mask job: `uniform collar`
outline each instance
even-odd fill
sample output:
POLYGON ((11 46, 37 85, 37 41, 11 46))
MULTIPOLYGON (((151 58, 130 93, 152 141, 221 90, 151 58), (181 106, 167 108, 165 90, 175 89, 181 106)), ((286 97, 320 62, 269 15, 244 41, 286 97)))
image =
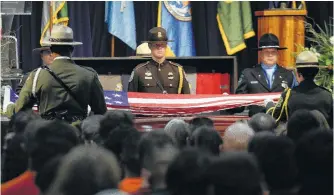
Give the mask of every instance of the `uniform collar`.
POLYGON ((65 59, 72 59, 70 57, 66 56, 57 56, 59 57, 55 57, 54 60, 65 59))
POLYGON ((167 63, 168 61, 166 59, 161 63, 160 64, 153 59, 151 60, 154 65, 163 65, 167 63))
POLYGON ((277 64, 276 64, 272 66, 267 65, 263 63, 261 63, 261 67, 265 70, 270 69, 276 69, 277 68, 277 64))

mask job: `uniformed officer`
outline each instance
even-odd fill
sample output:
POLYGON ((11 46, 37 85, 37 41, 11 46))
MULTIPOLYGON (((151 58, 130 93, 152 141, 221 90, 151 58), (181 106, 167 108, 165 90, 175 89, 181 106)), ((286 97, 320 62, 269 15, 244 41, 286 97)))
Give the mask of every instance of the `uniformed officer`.
MULTIPOLYGON (((39 54, 42 60, 42 66, 47 66, 51 64, 53 60, 53 58, 51 54, 51 51, 49 46, 43 46, 39 48, 35 48, 33 51, 34 55, 35 53, 39 53, 39 54)), ((19 94, 28 77, 30 74, 30 72, 29 72, 25 74, 16 88, 16 94, 19 94)))
POLYGON ((279 101, 275 107, 273 102, 269 100, 265 100, 265 105, 268 113, 272 114, 272 116, 278 120, 275 121, 287 121, 289 116, 291 116, 295 111, 299 109, 316 110, 320 111, 325 117, 332 128, 333 126, 333 98, 331 92, 324 88, 320 87, 315 84, 314 79, 320 69, 317 56, 311 51, 304 51, 299 54, 296 59, 296 74, 299 85, 291 89, 287 89, 283 92, 279 101))
MULTIPOLYGON (((248 68, 243 71, 240 77, 238 82, 238 86, 235 93, 238 94, 247 94, 264 93, 279 92, 283 92, 285 88, 293 86, 294 82, 294 77, 293 72, 282 67, 277 64, 278 54, 278 50, 288 49, 287 48, 279 46, 279 39, 273 34, 269 33, 262 36, 259 41, 259 46, 255 49, 260 50, 260 55, 261 63, 252 68, 248 68)), ((265 112, 265 108, 261 106, 257 106, 249 106, 249 116, 253 115, 260 112, 265 112)), ((235 112, 242 112, 244 108, 240 108, 235 110, 235 112)))
POLYGON ((149 37, 148 44, 151 51, 152 60, 138 65, 135 68, 132 72, 129 81, 128 91, 131 92, 163 93, 166 94, 190 94, 189 84, 186 79, 184 71, 182 66, 176 63, 169 61, 165 60, 166 54, 167 43, 169 41, 166 34, 166 30, 160 27, 154 27, 149 32, 149 37))
POLYGON ((104 93, 96 72, 92 68, 77 66, 70 58, 70 57, 75 45, 81 45, 82 43, 73 41, 73 32, 71 28, 61 25, 53 27, 50 40, 44 44, 52 45, 50 47, 54 60, 48 67, 40 68, 30 74, 19 95, 19 97, 16 103, 15 112, 32 107, 36 102, 38 105, 40 114, 45 119, 61 119, 71 123, 75 121, 84 119, 87 115, 87 107, 90 106, 94 114, 104 114, 106 111, 106 105, 104 97, 104 93))

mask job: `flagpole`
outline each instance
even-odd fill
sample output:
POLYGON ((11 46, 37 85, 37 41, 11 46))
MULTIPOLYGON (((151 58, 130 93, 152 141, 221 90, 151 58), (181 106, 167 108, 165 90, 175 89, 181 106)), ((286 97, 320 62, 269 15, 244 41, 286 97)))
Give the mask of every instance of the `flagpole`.
POLYGON ((112 35, 111 46, 111 57, 115 57, 115 50, 114 52, 115 46, 115 37, 116 36, 112 35))

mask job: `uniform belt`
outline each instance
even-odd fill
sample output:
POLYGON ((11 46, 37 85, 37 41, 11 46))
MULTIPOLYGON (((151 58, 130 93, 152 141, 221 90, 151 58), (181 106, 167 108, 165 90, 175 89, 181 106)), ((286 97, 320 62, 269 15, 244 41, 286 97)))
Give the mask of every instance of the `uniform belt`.
POLYGON ((56 119, 65 121, 69 123, 75 122, 76 121, 81 120, 81 121, 85 119, 87 115, 81 114, 74 114, 70 113, 66 110, 62 111, 51 111, 41 114, 41 117, 46 120, 54 120, 56 119))

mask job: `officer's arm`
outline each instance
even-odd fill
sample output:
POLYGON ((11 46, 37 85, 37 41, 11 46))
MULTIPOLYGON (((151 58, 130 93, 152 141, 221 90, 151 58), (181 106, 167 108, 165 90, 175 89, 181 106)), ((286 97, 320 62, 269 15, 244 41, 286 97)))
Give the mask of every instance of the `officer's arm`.
POLYGON ((272 115, 276 120, 276 122, 281 121, 286 121, 287 119, 287 104, 286 106, 288 99, 286 98, 288 90, 288 89, 282 93, 280 98, 277 104, 275 105, 271 102, 269 102, 266 106, 266 113, 272 115))
POLYGON ((25 74, 20 82, 16 88, 16 90, 15 91, 17 95, 19 95, 21 90, 22 90, 23 87, 26 81, 30 74, 25 74))
POLYGON ((184 70, 183 71, 183 84, 181 93, 184 94, 190 94, 190 87, 189 83, 186 78, 186 76, 184 70))
POLYGON ((33 97, 32 90, 33 81, 35 73, 36 72, 32 72, 27 79, 22 88, 20 92, 18 100, 15 103, 15 112, 18 112, 23 109, 32 108, 34 105, 36 101, 37 100, 33 97))
POLYGON ((139 92, 139 78, 135 71, 136 70, 133 70, 129 79, 128 91, 131 92, 139 92))
POLYGON ((94 113, 94 114, 98 114, 103 115, 107 110, 106 103, 105 101, 103 88, 98 78, 97 74, 94 74, 93 83, 92 81, 91 90, 91 97, 89 105, 90 105, 91 109, 94 113))
MULTIPOLYGON (((245 76, 244 72, 242 72, 240 77, 238 81, 238 86, 235 92, 235 94, 247 94, 248 92, 247 84, 248 82, 247 78, 245 76)), ((243 112, 245 108, 244 106, 240 107, 239 107, 231 109, 226 110, 226 112, 230 114, 239 113, 243 112)))

